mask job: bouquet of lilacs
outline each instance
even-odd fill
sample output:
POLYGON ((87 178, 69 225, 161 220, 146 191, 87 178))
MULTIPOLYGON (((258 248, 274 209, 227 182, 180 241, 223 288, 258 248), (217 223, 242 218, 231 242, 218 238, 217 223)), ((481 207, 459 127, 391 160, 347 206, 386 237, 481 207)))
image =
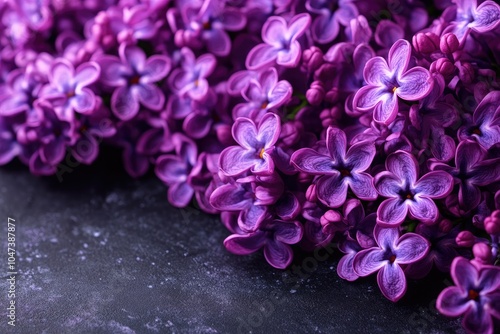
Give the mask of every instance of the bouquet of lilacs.
POLYGON ((418 0, 177 0, 5 0, 0 2, 0 166, 18 157, 36 175, 56 175, 60 179, 79 164, 93 164, 103 143, 122 148, 124 169, 133 177, 141 177, 153 166, 157 177, 168 186, 168 201, 176 207, 195 205, 207 213, 218 214, 231 234, 223 243, 230 252, 244 256, 262 250, 267 263, 276 268, 287 268, 295 252, 308 252, 334 242, 344 255, 336 267, 339 276, 350 281, 376 273, 382 295, 396 302, 406 293, 406 280, 423 278, 434 268, 451 274, 455 285, 446 288, 437 298, 437 309, 446 316, 463 316, 463 326, 469 333, 493 333, 500 319, 500 273, 498 248, 500 240, 500 80, 500 6, 492 0, 436 0, 429 6, 418 0))

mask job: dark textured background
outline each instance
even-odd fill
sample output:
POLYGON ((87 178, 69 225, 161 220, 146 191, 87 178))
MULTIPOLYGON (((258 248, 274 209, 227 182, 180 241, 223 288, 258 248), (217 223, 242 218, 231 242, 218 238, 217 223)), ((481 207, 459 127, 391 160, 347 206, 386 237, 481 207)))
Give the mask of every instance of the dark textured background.
MULTIPOLYGON (((121 170, 119 153, 107 150, 94 166, 78 166, 60 182, 56 177, 42 178, 31 176, 26 168, 16 162, 0 169, 0 232, 1 248, 0 265, 3 278, 0 283, 0 333, 233 333, 241 332, 273 333, 452 333, 461 332, 458 320, 441 317, 433 307, 437 294, 446 283, 444 277, 437 275, 420 282, 411 282, 406 296, 396 305, 388 301, 379 292, 374 277, 351 283, 341 280, 336 274, 337 253, 322 262, 310 273, 301 275, 277 270, 266 264, 261 254, 244 257, 232 255, 224 249, 222 242, 228 234, 216 217, 206 215, 193 208, 181 210, 167 205, 165 187, 152 175, 133 181, 121 170), (6 228, 8 216, 16 219, 17 257, 17 324, 15 328, 7 325, 6 311, 8 286, 5 277, 7 270, 6 228)), ((295 265, 313 265, 312 257, 295 259, 295 265)))

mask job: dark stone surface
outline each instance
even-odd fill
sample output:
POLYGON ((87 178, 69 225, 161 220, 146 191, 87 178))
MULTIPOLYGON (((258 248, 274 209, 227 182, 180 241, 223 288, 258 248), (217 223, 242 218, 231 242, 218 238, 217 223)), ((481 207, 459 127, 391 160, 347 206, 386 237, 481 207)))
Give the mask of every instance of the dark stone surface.
POLYGON ((26 168, 16 163, 0 169, 0 215, 1 251, 0 266, 3 279, 0 283, 0 333, 232 333, 251 331, 255 333, 452 333, 461 332, 458 320, 441 317, 432 307, 433 301, 445 283, 443 277, 435 276, 417 283, 411 282, 406 297, 396 304, 387 301, 379 292, 374 277, 351 283, 341 280, 335 272, 338 253, 328 258, 303 257, 295 260, 296 265, 312 269, 299 275, 274 269, 266 264, 261 254, 244 257, 235 256, 225 250, 222 243, 227 233, 216 217, 205 215, 193 208, 181 210, 168 206, 164 187, 152 174, 140 180, 129 180, 120 167, 119 156, 111 151, 93 167, 78 166, 60 182, 55 178, 37 178, 30 175, 26 168), (15 328, 7 325, 7 225, 7 217, 16 219, 17 277, 16 295, 17 319, 15 328))

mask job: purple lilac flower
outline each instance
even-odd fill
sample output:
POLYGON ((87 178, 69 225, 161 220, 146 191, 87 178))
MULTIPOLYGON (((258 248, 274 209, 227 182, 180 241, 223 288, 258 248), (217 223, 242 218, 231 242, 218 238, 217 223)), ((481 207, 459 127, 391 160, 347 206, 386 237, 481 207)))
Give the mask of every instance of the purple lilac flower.
POLYGON ((306 173, 319 176, 317 183, 317 193, 318 199, 326 205, 333 208, 340 207, 345 202, 349 186, 356 196, 361 199, 368 200, 374 200, 378 196, 372 183, 372 178, 369 174, 365 172, 369 167, 375 155, 376 151, 374 144, 369 142, 362 142, 352 145, 347 151, 347 141, 345 133, 341 130, 330 126, 327 131, 326 140, 327 154, 320 153, 310 148, 304 148, 297 151, 291 156, 291 163, 300 171, 306 173))
POLYGON ((250 70, 255 70, 270 66, 275 60, 278 65, 286 67, 296 67, 299 63, 301 55, 301 45, 297 39, 301 37, 309 27, 311 20, 309 15, 304 13, 294 16, 288 23, 283 17, 275 16, 270 17, 265 23, 262 29, 262 38, 264 43, 255 46, 249 53, 246 60, 246 67, 250 70))
POLYGON ((154 55, 146 59, 144 52, 139 47, 122 45, 119 50, 120 58, 113 56, 105 55, 98 58, 98 62, 101 66, 102 70, 101 81, 106 85, 115 88, 111 98, 111 108, 114 114, 121 120, 129 120, 135 117, 139 111, 140 104, 154 111, 158 111, 163 108, 165 97, 163 92, 154 84, 166 77, 170 70, 171 63, 169 57, 162 55, 154 55))
POLYGON ((253 119, 261 119, 263 115, 270 109, 280 107, 287 102, 288 102, 292 95, 293 89, 289 82, 285 80, 278 81, 278 74, 275 68, 270 68, 259 73, 258 80, 253 80, 249 82, 247 88, 242 91, 242 96, 247 101, 236 105, 233 109, 233 118, 236 119, 239 117, 247 117, 253 119))
POLYGON ((398 228, 384 228, 380 226, 376 226, 374 230, 374 235, 377 246, 358 252, 353 261, 353 266, 356 273, 362 277, 378 272, 377 277, 378 284, 384 296, 394 302, 399 300, 405 293, 407 288, 406 283, 406 279, 401 265, 409 264, 419 260, 425 256, 429 250, 429 244, 427 240, 421 236, 413 233, 407 233, 401 236, 398 228))
POLYGON ((488 149, 494 145, 500 142, 500 91, 494 91, 487 94, 478 105, 475 110, 470 124, 459 129, 458 136, 461 140, 469 139, 477 141, 484 149, 488 149))
POLYGON ((8 163, 13 159, 20 153, 21 149, 19 144, 16 139, 16 135, 13 127, 11 123, 7 118, 0 116, 0 165, 4 165, 8 163))
POLYGON ((0 115, 5 116, 11 116, 27 112, 28 114, 32 114, 34 102, 38 97, 45 81, 41 75, 35 71, 25 71, 21 69, 16 69, 8 74, 5 87, 0 95, 0 115))
POLYGON ((396 117, 399 111, 398 102, 398 97, 404 100, 415 101, 423 98, 429 94, 433 85, 433 81, 430 74, 426 69, 417 66, 410 69, 411 47, 410 43, 405 40, 398 40, 390 49, 387 61, 381 57, 377 57, 373 58, 367 62, 364 71, 364 78, 368 85, 362 88, 355 94, 353 102, 354 108, 362 112, 373 111, 373 117, 375 121, 387 124, 391 123, 396 117))
POLYGON ((358 11, 356 6, 352 0, 308 0, 305 5, 308 11, 318 15, 314 20, 311 27, 312 36, 314 40, 321 44, 329 43, 335 39, 339 33, 340 25, 348 26, 351 20, 356 18, 358 15, 358 11))
POLYGON ((268 215, 270 206, 276 203, 283 193, 283 180, 276 173, 266 176, 248 176, 221 186, 214 190, 210 198, 210 204, 216 209, 220 211, 229 211, 238 212, 238 225, 241 230, 247 232, 253 232, 260 228, 268 215))
POLYGON ((74 116, 73 111, 83 114, 89 114, 95 110, 97 103, 97 99, 93 91, 88 87, 98 80, 100 75, 101 70, 98 64, 94 62, 83 63, 75 70, 72 64, 60 58, 55 60, 51 67, 49 74, 49 83, 43 87, 40 93, 43 99, 50 101, 55 108, 59 115, 67 119, 72 120, 74 116))
POLYGON ((500 158, 486 159, 487 153, 476 141, 464 140, 458 145, 455 160, 455 168, 446 164, 438 162, 430 163, 433 170, 445 171, 452 175, 455 181, 459 186, 458 199, 459 206, 467 212, 477 207, 481 200, 481 192, 479 187, 487 185, 496 182, 500 180, 500 158))
POLYGON ((110 31, 116 38, 119 44, 123 43, 134 44, 139 40, 147 40, 153 38, 156 34, 158 26, 151 18, 152 14, 153 14, 148 6, 143 4, 140 4, 129 7, 117 8, 119 7, 113 7, 107 11, 107 19, 105 22, 109 25, 110 31))
POLYGON ((284 269, 291 263, 293 256, 293 251, 289 245, 298 243, 302 239, 303 231, 302 225, 296 221, 290 222, 275 220, 267 223, 262 227, 254 232, 242 234, 234 234, 225 239, 224 244, 227 249, 231 252, 238 255, 245 255, 253 253, 264 247, 264 255, 268 263, 274 267, 280 269, 284 269))
POLYGON ((441 171, 436 171, 430 172, 424 175, 419 179, 419 166, 414 156, 407 152, 403 151, 398 151, 389 155, 386 160, 386 171, 377 174, 374 179, 374 184, 377 191, 380 195, 388 198, 381 203, 377 211, 377 223, 387 227, 400 225, 404 220, 409 212, 411 217, 419 220, 425 223, 432 223, 436 221, 439 215, 439 211, 432 199, 436 199, 443 198, 450 194, 453 188, 453 178, 445 172, 441 171))
POLYGON ((197 101, 201 101, 207 96, 209 88, 209 84, 206 78, 211 75, 215 68, 217 63, 216 58, 211 54, 204 54, 197 58, 189 48, 183 47, 180 52, 182 59, 181 67, 174 70, 169 78, 170 87, 180 96, 186 95, 190 98, 197 101))
POLYGON ((172 134, 172 141, 174 145, 176 154, 162 155, 157 159, 155 171, 157 176, 169 187, 168 192, 168 199, 171 204, 178 207, 184 207, 188 205, 194 193, 193 187, 187 182, 189 175, 196 163, 197 159, 197 148, 194 142, 180 133, 172 134))
POLYGON ((167 13, 167 19, 175 34, 175 38, 177 45, 195 48, 201 48, 204 44, 209 51, 217 56, 227 56, 231 49, 231 41, 228 35, 227 31, 237 31, 242 29, 246 24, 246 17, 238 9, 227 6, 222 2, 215 0, 203 0, 179 5, 179 8, 170 9, 167 13))
POLYGON ((234 176, 241 174, 249 170, 254 174, 269 175, 274 171, 274 162, 271 153, 279 137, 281 127, 279 118, 276 114, 270 113, 265 114, 257 125, 250 119, 241 117, 236 120, 232 128, 233 137, 240 146, 232 146, 227 148, 221 152, 219 162, 220 168, 225 175, 234 176))
POLYGON ((494 30, 500 23, 500 6, 493 1, 489 0, 483 2, 478 6, 478 0, 452 0, 456 5, 456 17, 444 31, 443 33, 453 32, 462 42, 470 30, 480 33, 485 33, 494 30))
POLYGON ((463 327, 470 333, 494 333, 493 318, 500 319, 500 267, 489 265, 485 265, 479 268, 473 265, 466 259, 462 257, 458 257, 454 259, 451 268, 451 273, 455 286, 448 287, 442 291, 437 300, 436 305, 437 309, 444 315, 452 317, 464 316, 462 322, 463 327))

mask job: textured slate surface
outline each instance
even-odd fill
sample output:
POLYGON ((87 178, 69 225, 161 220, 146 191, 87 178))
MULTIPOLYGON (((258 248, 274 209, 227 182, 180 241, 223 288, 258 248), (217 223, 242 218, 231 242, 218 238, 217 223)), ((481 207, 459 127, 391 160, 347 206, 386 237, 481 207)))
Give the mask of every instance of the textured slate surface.
POLYGON ((55 178, 38 178, 31 176, 25 168, 16 163, 0 169, 0 237, 1 243, 0 272, 4 278, 0 283, 0 333, 245 333, 293 332, 298 333, 460 333, 459 320, 440 317, 432 306, 438 292, 432 284, 442 287, 446 284, 444 277, 436 276, 417 283, 411 282, 407 296, 396 305, 382 298, 373 278, 348 283, 338 278, 335 271, 338 254, 327 257, 324 251, 294 260, 300 272, 275 270, 266 264, 261 254, 245 257, 232 256, 221 245, 227 233, 216 217, 207 216, 194 209, 178 210, 167 205, 165 187, 151 175, 139 180, 130 180, 120 168, 119 156, 110 152, 93 167, 78 166, 60 182, 55 178), (17 259, 18 274, 16 295, 17 317, 16 328, 8 326, 6 314, 8 284, 5 278, 7 270, 7 220, 9 216, 16 219, 17 259))

